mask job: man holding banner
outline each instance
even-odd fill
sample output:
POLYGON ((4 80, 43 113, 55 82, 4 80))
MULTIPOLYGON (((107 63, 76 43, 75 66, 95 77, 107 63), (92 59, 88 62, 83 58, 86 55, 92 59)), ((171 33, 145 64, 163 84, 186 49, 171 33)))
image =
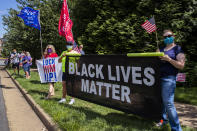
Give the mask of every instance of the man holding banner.
MULTIPOLYGON (((58 62, 62 63, 62 73, 63 71, 62 78, 62 88, 63 86, 62 95, 62 99, 58 102, 61 103, 65 103, 66 101, 66 97, 67 93, 66 88, 66 68, 65 70, 66 62, 66 56, 69 55, 80 55, 77 51, 73 50, 73 47, 72 42, 68 42, 68 44, 66 46, 67 50, 62 52, 62 53, 59 59, 58 58, 58 62)), ((69 104, 73 104, 75 101, 73 97, 70 102, 69 103, 69 104)), ((75 62, 75 58, 71 58, 74 59, 75 62)))

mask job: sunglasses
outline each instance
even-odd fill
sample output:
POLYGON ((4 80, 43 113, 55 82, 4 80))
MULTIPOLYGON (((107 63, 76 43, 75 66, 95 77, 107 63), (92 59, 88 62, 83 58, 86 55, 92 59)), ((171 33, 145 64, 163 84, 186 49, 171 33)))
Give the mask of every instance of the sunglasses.
POLYGON ((170 37, 174 35, 166 35, 168 36, 164 36, 164 38, 170 37))

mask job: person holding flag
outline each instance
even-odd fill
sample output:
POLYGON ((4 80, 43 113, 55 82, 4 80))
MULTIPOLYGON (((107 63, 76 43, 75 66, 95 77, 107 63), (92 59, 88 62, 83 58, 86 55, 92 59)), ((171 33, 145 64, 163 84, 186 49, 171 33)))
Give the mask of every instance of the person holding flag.
MULTIPOLYGON (((175 106, 174 105, 174 96, 176 85, 176 76, 178 72, 179 69, 183 69, 185 64, 185 56, 180 46, 176 45, 174 41, 175 36, 174 36, 172 31, 170 30, 164 30, 163 34, 164 40, 164 44, 165 44, 163 48, 157 49, 157 52, 164 52, 165 55, 160 57, 162 61, 162 63, 160 67, 161 93, 162 101, 162 112, 161 116, 162 118, 159 123, 156 124, 157 127, 163 126, 163 125, 168 123, 168 121, 169 121, 171 128, 172 131, 182 131, 181 127, 176 110, 175 106)), ((157 28, 156 26, 154 16, 150 19, 145 21, 146 22, 141 25, 149 34, 156 31, 157 48, 159 48, 158 43, 157 32, 157 28)))
POLYGON ((176 76, 178 72, 179 69, 183 69, 185 64, 185 56, 180 46, 176 45, 174 41, 175 36, 174 36, 172 31, 170 30, 164 30, 163 34, 165 47, 158 49, 157 48, 157 52, 164 52, 165 55, 160 57, 160 58, 162 61, 162 63, 160 67, 161 75, 160 79, 161 81, 161 93, 163 105, 162 114, 162 120, 155 126, 161 126, 165 124, 169 121, 171 128, 172 131, 182 131, 174 103, 174 96, 176 85, 176 76), (168 114, 168 118, 167 116, 168 114))
MULTIPOLYGON (((67 93, 66 88, 66 70, 65 68, 66 64, 65 66, 66 60, 66 56, 69 55, 74 55, 72 54, 76 55, 80 55, 80 53, 76 52, 78 51, 73 50, 73 46, 72 42, 68 42, 66 46, 67 50, 62 52, 62 54, 61 54, 59 59, 58 60, 59 63, 63 62, 62 63, 62 73, 63 71, 62 78, 62 86, 63 88, 62 93, 62 97, 60 101, 58 102, 61 103, 65 103, 66 101, 66 97, 67 93)), ((74 98, 72 98, 69 103, 69 104, 73 104, 75 102, 74 98)), ((75 62, 77 61, 75 59, 77 58, 70 58, 70 60, 71 60, 75 62)))
MULTIPOLYGON (((64 0, 59 21, 59 26, 58 31, 59 29, 59 35, 65 37, 67 42, 66 49, 67 47, 67 50, 62 52, 62 53, 59 59, 58 58, 58 62, 62 62, 62 73, 63 71, 62 80, 62 85, 63 89, 62 92, 62 99, 58 102, 61 103, 65 103, 66 101, 66 97, 67 93, 66 90, 66 71, 65 67, 66 59, 66 55, 74 54, 79 55, 80 53, 80 52, 76 43, 74 40, 72 32, 72 29, 73 23, 69 16, 67 1, 68 0, 64 0)), ((73 97, 69 103, 69 104, 73 104, 75 101, 73 97)))

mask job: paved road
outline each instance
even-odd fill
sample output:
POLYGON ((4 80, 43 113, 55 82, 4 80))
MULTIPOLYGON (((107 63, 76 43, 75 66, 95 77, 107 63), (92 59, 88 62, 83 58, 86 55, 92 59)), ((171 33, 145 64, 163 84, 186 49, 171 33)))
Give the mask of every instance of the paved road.
POLYGON ((4 100, 2 91, 1 80, 1 76, 0 79, 0 127, 1 131, 9 131, 8 121, 7 118, 6 113, 4 100))
MULTIPOLYGON (((5 128, 9 126, 9 129, 12 131, 46 131, 46 128, 27 102, 19 90, 13 82, 5 70, 3 70, 0 66, 1 88, 1 95, 3 92, 4 102, 5 104, 4 109, 6 106, 6 111, 3 112, 4 117, 4 119, 7 114, 7 119, 8 123, 6 126, 6 120, 3 120, 5 128)), ((0 126, 0 131, 5 131, 1 129, 1 127, 0 126)), ((2 102, 0 106, 2 109, 2 102)), ((1 122, 0 120, 0 124, 1 126, 1 122)), ((9 130, 4 130, 7 131, 9 130)), ((1 116, 0 118, 1 120, 1 116)))

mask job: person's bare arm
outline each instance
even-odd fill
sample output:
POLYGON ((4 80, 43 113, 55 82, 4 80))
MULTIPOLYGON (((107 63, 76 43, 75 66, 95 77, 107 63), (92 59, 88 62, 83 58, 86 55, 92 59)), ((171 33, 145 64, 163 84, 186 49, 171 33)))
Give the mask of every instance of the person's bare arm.
POLYGON ((66 56, 66 53, 65 53, 59 57, 58 62, 61 63, 62 62, 62 58, 66 56))
POLYGON ((171 59, 168 55, 165 55, 160 57, 162 61, 163 60, 168 61, 170 63, 175 67, 179 69, 183 69, 185 64, 185 55, 183 53, 179 53, 176 57, 177 60, 175 60, 171 59))

